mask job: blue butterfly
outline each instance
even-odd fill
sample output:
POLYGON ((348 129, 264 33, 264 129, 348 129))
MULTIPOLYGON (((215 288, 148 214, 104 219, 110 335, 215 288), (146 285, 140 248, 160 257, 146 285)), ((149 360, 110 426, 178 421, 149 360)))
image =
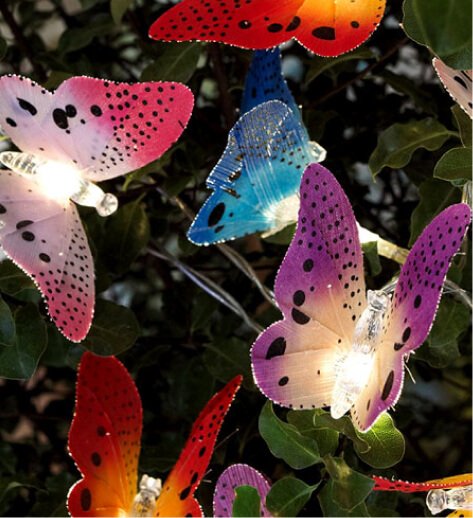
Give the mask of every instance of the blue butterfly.
POLYGON ((242 108, 243 114, 229 133, 227 146, 221 158, 208 177, 206 185, 214 191, 198 213, 187 234, 189 240, 198 245, 207 245, 223 242, 258 232, 272 234, 297 220, 299 201, 298 194, 302 173, 309 164, 323 160, 325 156, 325 150, 315 143, 309 141, 309 136, 301 120, 300 113, 281 73, 280 51, 276 50, 256 52, 246 82, 242 108))

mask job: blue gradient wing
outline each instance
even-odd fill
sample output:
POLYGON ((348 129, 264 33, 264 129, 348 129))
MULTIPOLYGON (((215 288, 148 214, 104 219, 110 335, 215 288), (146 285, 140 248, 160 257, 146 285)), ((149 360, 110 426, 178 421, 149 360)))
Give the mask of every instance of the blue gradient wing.
MULTIPOLYGON (((281 201, 290 197, 296 198, 304 169, 311 163, 320 159, 315 147, 310 143, 305 129, 298 118, 286 104, 276 100, 266 102, 257 106, 240 118, 230 132, 227 146, 221 158, 207 179, 207 186, 214 191, 198 213, 188 232, 188 238, 197 245, 206 245, 230 240, 257 232, 263 232, 280 226, 281 201)), ((297 206, 295 215, 297 219, 297 206)))

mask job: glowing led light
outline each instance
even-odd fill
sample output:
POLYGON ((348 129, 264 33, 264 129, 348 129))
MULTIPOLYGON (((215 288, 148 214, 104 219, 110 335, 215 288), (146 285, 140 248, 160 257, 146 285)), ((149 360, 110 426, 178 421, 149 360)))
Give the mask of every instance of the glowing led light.
POLYGON ((355 327, 351 351, 340 358, 335 367, 336 373, 335 383, 332 393, 331 415, 336 420, 349 411, 369 379, 373 366, 375 353, 382 328, 383 319, 388 309, 390 301, 389 296, 382 291, 372 291, 367 292, 368 305, 359 318, 355 327))
POLYGON ((473 503, 472 486, 467 486, 463 487, 446 490, 442 489, 437 489, 429 491, 426 498, 426 502, 427 506, 432 513, 433 514, 437 514, 447 509, 454 510, 460 509, 465 510, 473 510, 473 503))
POLYGON ((161 479, 156 479, 145 474, 144 474, 141 479, 139 486, 139 493, 135 496, 129 516, 138 517, 150 517, 155 516, 157 500, 162 490, 162 484, 161 479))
POLYGON ((314 141, 310 141, 309 144, 311 149, 311 153, 315 162, 321 162, 325 160, 327 153, 325 149, 316 142, 314 141))
POLYGON ((294 194, 281 200, 281 201, 267 209, 264 214, 267 219, 275 222, 275 225, 269 230, 262 234, 263 237, 267 237, 276 233, 282 230, 287 226, 297 221, 298 214, 300 203, 299 194, 294 194))

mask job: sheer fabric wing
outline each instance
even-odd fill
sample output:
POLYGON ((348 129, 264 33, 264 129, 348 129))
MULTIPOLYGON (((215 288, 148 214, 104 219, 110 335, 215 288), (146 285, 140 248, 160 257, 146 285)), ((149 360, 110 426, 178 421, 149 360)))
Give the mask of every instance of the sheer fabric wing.
POLYGON ((202 511, 197 501, 194 497, 194 492, 205 474, 213 452, 218 433, 221 427, 226 414, 242 381, 242 377, 238 376, 232 380, 208 402, 194 423, 190 435, 178 460, 165 483, 161 494, 157 502, 157 511, 156 516, 177 516, 203 516, 202 511))
POLYGON ((470 118, 473 118, 473 95, 472 70, 456 70, 449 67, 442 61, 437 58, 433 58, 433 65, 442 83, 452 98, 457 102, 470 118))
POLYGON ((355 405, 354 416, 362 430, 369 428, 381 412, 397 403, 402 388, 404 372, 404 356, 419 347, 427 337, 435 317, 447 271, 454 255, 459 249, 471 220, 471 209, 464 203, 450 206, 439 214, 424 230, 415 243, 401 271, 394 294, 390 310, 385 319, 385 334, 376 354, 376 368, 367 386, 360 395, 355 405))
POLYGON ((276 278, 275 289, 276 300, 284 316, 283 320, 272 325, 258 337, 252 349, 252 369, 257 384, 268 397, 285 406, 297 408, 316 408, 329 405, 335 377, 335 363, 338 356, 349 350, 355 323, 366 306, 362 257, 355 220, 350 204, 339 184, 327 169, 314 163, 306 169, 301 182, 301 204, 297 230, 276 278))
POLYGON ((142 411, 140 398, 132 379, 122 364, 113 357, 102 358, 87 352, 83 356, 79 368, 76 392, 76 405, 74 418, 70 429, 68 446, 70 453, 83 477, 80 481, 73 486, 68 496, 68 508, 71 516, 124 516, 129 512, 137 489, 137 479, 142 423, 142 411))
POLYGON ((309 0, 250 0, 243 2, 235 2, 231 0, 214 0, 202 3, 198 0, 184 0, 160 17, 150 28, 150 36, 155 39, 170 41, 187 41, 191 40, 218 41, 246 48, 257 49, 271 48, 293 38, 297 39, 308 49, 317 54, 325 56, 336 56, 349 51, 363 43, 375 29, 381 20, 385 6, 385 0, 365 0, 361 3, 350 0, 320 0, 316 2, 309 0))
POLYGON ((138 168, 160 157, 178 138, 186 126, 193 108, 193 96, 189 89, 183 85, 171 82, 126 84, 85 77, 74 77, 63 82, 54 94, 28 79, 17 76, 5 76, 0 79, 0 123, 16 145, 23 151, 78 167, 89 180, 99 181, 115 177, 138 168))
POLYGON ((258 106, 242 116, 230 132, 226 150, 207 180, 207 186, 215 191, 200 211, 188 232, 189 239, 196 244, 209 244, 237 238, 252 233, 268 230, 278 225, 277 206, 282 200, 297 193, 303 169, 315 158, 305 130, 289 108, 279 101, 269 101, 258 106))
POLYGON ((33 279, 44 297, 51 317, 61 332, 72 341, 80 341, 86 336, 92 321, 95 297, 93 261, 85 233, 76 208, 70 201, 64 206, 48 198, 29 180, 9 171, 0 171, 0 222, 0 244, 7 255, 33 279))
POLYGON ((470 485, 472 482, 472 474, 464 474, 462 475, 457 475, 440 479, 425 481, 426 482, 415 483, 398 480, 390 480, 384 477, 377 476, 373 475, 372 477, 375 483, 373 490, 378 491, 399 491, 407 493, 414 492, 420 492, 429 491, 433 489, 448 489, 470 485))
POLYGON ((235 488, 245 485, 254 487, 258 492, 261 502, 261 517, 270 517, 271 515, 266 507, 265 502, 266 496, 271 488, 270 484, 262 474, 253 468, 245 464, 236 464, 229 467, 222 473, 217 481, 214 493, 213 503, 214 517, 225 517, 232 516, 232 510, 235 497, 235 488))

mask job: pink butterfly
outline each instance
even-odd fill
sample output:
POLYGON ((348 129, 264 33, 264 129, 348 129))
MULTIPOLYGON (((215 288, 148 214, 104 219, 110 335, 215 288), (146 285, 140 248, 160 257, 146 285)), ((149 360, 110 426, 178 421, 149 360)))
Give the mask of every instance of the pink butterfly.
POLYGON ((362 431, 368 430, 382 413, 397 402, 403 386, 405 356, 420 346, 427 336, 435 316, 449 264, 460 246, 471 219, 471 209, 465 204, 453 205, 444 210, 428 225, 411 250, 401 272, 392 298, 384 291, 365 291, 362 254, 354 215, 347 197, 331 173, 319 164, 311 164, 303 175, 300 193, 301 204, 297 230, 279 271, 275 285, 275 297, 285 318, 264 331, 257 339, 252 349, 252 367, 256 383, 265 395, 279 404, 296 409, 306 409, 330 406, 333 418, 338 418, 350 409, 355 426, 362 431))
POLYGON ((468 115, 471 118, 473 118, 473 95, 472 70, 456 70, 449 67, 442 61, 437 58, 433 58, 433 65, 442 83, 450 95, 461 107, 468 115))
POLYGON ((6 254, 34 280, 46 300, 49 314, 60 331, 72 341, 80 341, 87 335, 93 316, 95 298, 93 261, 86 235, 74 203, 96 207, 98 213, 105 216, 116 210, 117 200, 113 195, 104 193, 95 183, 122 175, 157 159, 177 140, 186 126, 193 108, 193 95, 187 87, 178 83, 165 82, 126 84, 85 77, 74 77, 65 81, 53 94, 29 79, 18 76, 2 76, 0 80, 0 124, 22 153, 0 152, 0 161, 10 169, 0 171, 0 244, 6 254))

